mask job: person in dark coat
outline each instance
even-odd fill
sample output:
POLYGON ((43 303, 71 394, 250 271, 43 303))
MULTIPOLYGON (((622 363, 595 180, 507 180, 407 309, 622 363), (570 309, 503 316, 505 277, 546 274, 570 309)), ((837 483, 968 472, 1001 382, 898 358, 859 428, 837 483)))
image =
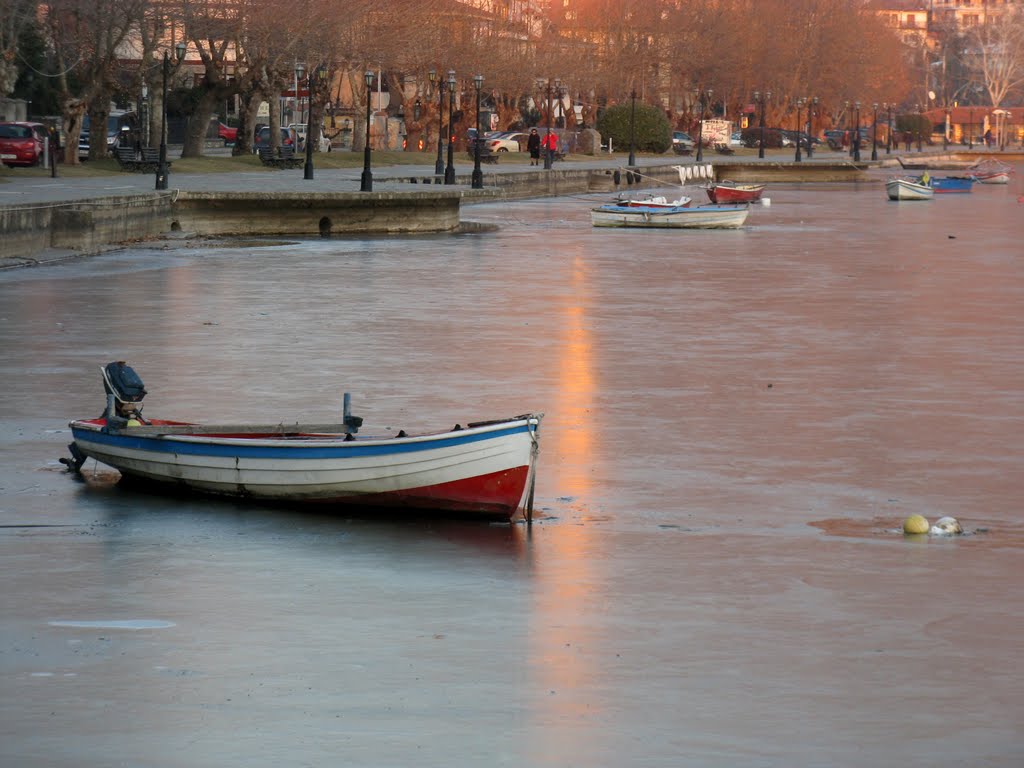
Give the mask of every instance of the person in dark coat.
POLYGON ((527 149, 530 155, 531 161, 531 166, 535 166, 539 164, 541 140, 536 128, 532 128, 527 141, 527 149))

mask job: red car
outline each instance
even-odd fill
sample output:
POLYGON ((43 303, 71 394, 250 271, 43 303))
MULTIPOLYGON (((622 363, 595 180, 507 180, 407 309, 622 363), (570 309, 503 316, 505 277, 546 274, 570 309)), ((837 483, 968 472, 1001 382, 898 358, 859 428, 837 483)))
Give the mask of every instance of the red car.
POLYGON ((43 157, 43 138, 46 134, 46 127, 40 123, 18 122, 5 122, 0 124, 0 162, 9 166, 21 165, 26 166, 34 166, 39 164, 43 157))
POLYGON ((228 126, 223 123, 219 123, 218 132, 219 137, 223 140, 225 145, 233 144, 236 142, 238 129, 235 127, 228 126))

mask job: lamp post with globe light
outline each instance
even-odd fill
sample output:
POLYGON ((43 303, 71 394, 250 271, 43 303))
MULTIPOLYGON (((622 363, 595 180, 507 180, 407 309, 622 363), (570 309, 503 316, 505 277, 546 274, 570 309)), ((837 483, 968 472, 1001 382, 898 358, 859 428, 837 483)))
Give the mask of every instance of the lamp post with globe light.
POLYGON ((326 79, 327 71, 325 66, 322 64, 309 72, 307 84, 308 95, 307 124, 305 147, 304 180, 314 180, 313 151, 313 119, 312 98, 315 78, 317 83, 321 83, 326 79))
POLYGON ((877 161, 878 157, 877 146, 877 126, 878 104, 873 102, 872 107, 873 111, 872 134, 872 150, 871 157, 872 161, 877 161))
POLYGON ((370 140, 371 128, 371 89, 374 75, 372 71, 366 70, 364 77, 366 88, 366 118, 364 150, 364 164, 361 179, 361 184, 360 191, 367 192, 372 191, 373 183, 371 167, 371 144, 370 140))
MULTIPOLYGON (((165 50, 163 56, 162 108, 161 117, 161 138, 159 152, 159 160, 156 173, 155 190, 167 190, 169 170, 167 162, 167 126, 167 103, 168 81, 170 66, 170 59, 169 52, 165 50)), ((174 49, 176 62, 180 63, 184 58, 187 46, 185 42, 178 42, 174 49)))
POLYGON ((436 80, 438 84, 439 90, 438 136, 437 143, 437 155, 435 165, 435 175, 442 176, 445 172, 443 157, 443 118, 445 103, 444 93, 445 81, 442 77, 439 81, 437 70, 431 68, 428 73, 428 77, 432 87, 436 80))
POLYGON ((483 81, 483 76, 479 74, 474 76, 474 84, 476 92, 476 133, 474 139, 474 167, 471 178, 471 188, 476 189, 482 189, 483 185, 480 154, 483 141, 480 130, 480 119, 481 89, 483 81))
POLYGON ((802 125, 800 117, 802 108, 805 102, 804 98, 798 98, 795 103, 796 109, 796 147, 794 157, 794 162, 801 162, 802 158, 801 153, 803 140, 801 135, 802 131, 802 125))
POLYGON ((636 92, 634 88, 631 93, 631 106, 630 129, 630 148, 628 162, 629 166, 635 166, 636 162, 635 153, 635 124, 636 102, 636 92))
POLYGON ((445 177, 444 181, 445 185, 455 185, 454 146, 454 138, 453 123, 456 79, 454 70, 448 70, 448 76, 449 104, 447 148, 447 164, 445 170, 445 177))

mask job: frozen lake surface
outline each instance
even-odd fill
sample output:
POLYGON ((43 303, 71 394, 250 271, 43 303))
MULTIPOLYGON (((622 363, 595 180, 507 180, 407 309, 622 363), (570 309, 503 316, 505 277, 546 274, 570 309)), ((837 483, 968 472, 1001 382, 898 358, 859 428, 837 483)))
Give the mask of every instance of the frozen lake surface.
POLYGON ((1024 218, 1021 168, 1011 184, 921 203, 890 203, 880 182, 854 185, 773 185, 740 231, 623 231, 591 229, 588 210, 608 196, 572 197, 466 207, 464 219, 499 225, 494 232, 437 236, 140 247, 56 266, 0 272, 0 577, 0 766, 181 766, 662 766, 791 768, 795 766, 1020 767, 1024 761, 1024 218), (83 483, 64 473, 69 419, 100 415, 104 401, 98 366, 126 359, 147 383, 149 417, 246 422, 337 420, 346 390, 367 429, 424 429, 543 410, 535 526, 362 519, 193 498, 165 498, 115 486, 111 472, 88 462, 83 483), (968 534, 960 537, 903 537, 902 520, 914 514, 958 517, 968 534))

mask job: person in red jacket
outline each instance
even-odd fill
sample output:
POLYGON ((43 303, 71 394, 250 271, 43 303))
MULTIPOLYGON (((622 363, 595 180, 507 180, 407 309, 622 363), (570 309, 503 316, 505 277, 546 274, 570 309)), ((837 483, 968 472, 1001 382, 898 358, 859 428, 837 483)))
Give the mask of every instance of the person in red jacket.
POLYGON ((542 140, 542 145, 545 151, 549 153, 552 160, 554 160, 558 150, 559 142, 557 134, 553 132, 548 132, 542 140))

